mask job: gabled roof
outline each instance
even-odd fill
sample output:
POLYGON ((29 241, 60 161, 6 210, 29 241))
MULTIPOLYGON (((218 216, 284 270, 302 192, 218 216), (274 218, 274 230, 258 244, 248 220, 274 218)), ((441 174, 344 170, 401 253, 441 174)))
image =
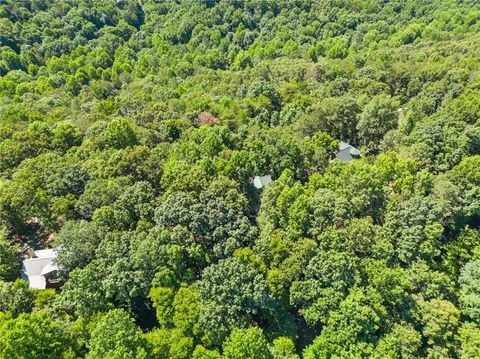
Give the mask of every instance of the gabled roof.
POLYGON ((23 264, 24 277, 29 283, 30 288, 44 289, 46 286, 46 280, 44 275, 54 272, 58 269, 54 261, 56 257, 56 253, 54 249, 44 249, 35 251, 35 257, 29 258, 24 260, 22 264, 23 264))
POLYGON ((361 155, 360 151, 358 149, 347 143, 342 141, 339 141, 339 149, 335 154, 337 159, 345 161, 350 161, 354 158, 351 156, 355 156, 357 157, 361 155))
POLYGON ((253 182, 254 186, 258 189, 260 189, 266 186, 273 181, 271 175, 266 175, 264 176, 256 176, 253 178, 253 182))
POLYGON ((345 142, 341 141, 339 141, 339 150, 341 150, 351 147, 351 145, 345 142))
POLYGON ((339 148, 340 152, 341 150, 349 148, 349 151, 351 155, 359 156, 360 155, 360 151, 358 149, 347 143, 342 141, 340 141, 339 144, 339 148))
POLYGON ((36 250, 34 251, 37 258, 52 258, 56 257, 56 253, 54 249, 44 249, 40 250, 36 250))
POLYGON ((58 266, 55 263, 51 262, 44 267, 43 267, 40 274, 43 276, 47 275, 53 272, 58 270, 58 266))

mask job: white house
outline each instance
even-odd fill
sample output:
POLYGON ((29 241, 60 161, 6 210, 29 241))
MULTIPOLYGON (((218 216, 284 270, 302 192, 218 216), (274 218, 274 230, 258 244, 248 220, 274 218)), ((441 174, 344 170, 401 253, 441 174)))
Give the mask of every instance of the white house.
POLYGON ((356 148, 347 143, 340 141, 339 144, 339 149, 335 154, 335 158, 336 160, 345 161, 352 161, 352 160, 360 157, 360 151, 356 148))
POLYGON ((271 175, 267 175, 263 176, 255 176, 253 179, 253 185, 258 189, 262 189, 262 188, 267 186, 268 184, 272 182, 272 178, 271 175))
POLYGON ((49 283, 55 281, 55 278, 58 268, 54 261, 56 257, 56 251, 53 249, 34 250, 34 255, 31 257, 23 261, 23 266, 24 278, 29 284, 29 288, 45 289, 49 283))

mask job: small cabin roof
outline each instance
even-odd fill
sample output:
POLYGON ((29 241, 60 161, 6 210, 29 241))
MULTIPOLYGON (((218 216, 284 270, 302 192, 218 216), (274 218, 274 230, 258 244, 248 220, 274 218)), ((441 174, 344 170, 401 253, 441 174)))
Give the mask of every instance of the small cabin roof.
POLYGON ((266 175, 264 176, 255 176, 253 179, 253 185, 258 189, 260 189, 266 186, 273 181, 271 175, 266 175))
POLYGON ((357 157, 361 155, 360 151, 356 148, 349 144, 343 141, 339 141, 339 149, 335 154, 337 159, 345 161, 350 161, 354 158, 351 156, 355 156, 357 157))
POLYGON ((36 250, 34 251, 37 258, 54 258, 56 257, 56 253, 54 249, 44 249, 40 250, 36 250))
POLYGON ((343 141, 339 141, 339 150, 341 150, 351 147, 351 145, 343 141))
POLYGON ((43 267, 41 271, 41 275, 44 276, 51 273, 56 271, 58 270, 58 266, 54 263, 52 262, 43 267))
POLYGON ((30 288, 44 289, 46 286, 46 280, 44 275, 51 273, 59 269, 58 268, 54 261, 56 257, 56 253, 55 249, 44 249, 40 250, 34 250, 34 255, 36 256, 26 259, 22 262, 23 266, 24 277, 29 283, 30 288))

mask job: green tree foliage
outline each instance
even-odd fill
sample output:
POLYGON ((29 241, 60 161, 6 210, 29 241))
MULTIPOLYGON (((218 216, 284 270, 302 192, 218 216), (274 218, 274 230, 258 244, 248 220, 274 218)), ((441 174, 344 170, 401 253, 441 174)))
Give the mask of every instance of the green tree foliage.
POLYGON ((73 125, 69 123, 61 123, 54 129, 53 136, 54 145, 61 150, 65 151, 74 146, 80 145, 82 141, 82 134, 78 128, 73 125))
POLYGON ((26 314, 25 313, 15 318, 0 318, 0 356, 7 358, 24 358, 33 357, 56 358, 64 358, 66 353, 69 352, 70 338, 62 322, 56 321, 42 313, 26 314))
POLYGON ((480 319, 480 295, 479 291, 480 289, 479 285, 480 275, 480 260, 476 260, 467 263, 461 272, 459 279, 461 291, 459 297, 463 313, 468 316, 473 320, 478 323, 480 319))
POLYGON ((309 262, 304 274, 304 280, 293 282, 290 293, 290 301, 301 307, 300 312, 304 317, 307 323, 313 326, 326 320, 330 311, 337 307, 346 294, 348 289, 356 283, 356 272, 355 265, 347 254, 331 252, 320 252, 313 258, 309 262))
POLYGON ((4 229, 0 229, 0 280, 10 280, 16 277, 18 273, 19 269, 16 252, 16 248, 10 242, 7 237, 7 231, 4 229))
POLYGON ((431 301, 419 303, 419 311, 420 321, 423 326, 423 335, 427 340, 430 347, 428 350, 432 355, 453 355, 451 354, 455 347, 454 337, 457 333, 460 314, 459 310, 449 301, 437 299, 432 299, 431 301))
POLYGON ((234 329, 223 345, 223 357, 230 359, 240 359, 255 358, 266 359, 272 357, 269 351, 267 342, 261 329, 257 327, 253 327, 246 329, 234 329))
POLYGON ((58 246, 60 246, 56 260, 56 262, 64 273, 68 273, 77 268, 84 268, 89 262, 95 258, 95 252, 100 242, 98 230, 93 223, 87 222, 66 222, 59 234, 55 237, 55 241, 58 246))
POLYGON ((386 95, 380 95, 371 99, 369 103, 365 107, 363 111, 360 115, 357 127, 358 132, 358 136, 362 139, 362 143, 370 149, 374 149, 386 133, 390 130, 394 129, 397 125, 397 113, 399 102, 386 95))
POLYGON ((135 324, 130 316, 124 310, 118 309, 113 309, 100 319, 95 328, 92 332, 91 337, 88 343, 89 351, 86 358, 147 358, 148 353, 146 347, 146 343, 141 332, 135 324))
MULTIPOLYGON (((145 338, 151 349, 152 355, 156 358, 170 358, 187 359, 192 357, 193 353, 193 339, 185 336, 178 330, 154 329, 145 335, 145 338)), ((203 350, 198 349, 197 353, 201 358, 202 352, 208 359, 210 352, 205 349, 203 350)))
POLYGON ((480 90, 478 76, 480 13, 478 2, 449 0, 193 1, 4 0, 0 6, 0 288, 1 357, 174 358, 264 357, 283 358, 478 358, 480 224, 480 90), (21 261, 30 248, 56 248, 61 289, 32 290, 21 278, 21 261), (348 162, 336 157, 343 141, 359 149, 360 157, 348 162), (253 178, 270 175, 273 181, 257 189, 253 178))
POLYGON ((459 334, 461 343, 461 357, 470 359, 471 358, 476 358, 480 353, 480 329, 475 324, 466 322, 459 330, 459 334))
POLYGON ((105 143, 110 146, 119 149, 124 148, 128 146, 132 146, 136 144, 138 140, 135 132, 131 125, 127 121, 123 119, 113 119, 108 125, 105 130, 104 136, 105 138, 105 143))
POLYGON ((422 342, 421 334, 419 333, 410 325, 400 323, 395 325, 391 332, 388 333, 380 339, 373 353, 372 357, 377 358, 411 358, 420 357, 419 352, 422 342))
POLYGON ((201 310, 199 320, 208 337, 217 342, 222 340, 231 329, 251 324, 256 316, 263 310, 267 310, 271 305, 266 281, 261 274, 237 258, 229 258, 209 267, 204 271, 202 280, 199 284, 199 295, 204 305, 201 310))
POLYGON ((306 349, 304 354, 305 358, 311 358, 329 356, 337 356, 342 357, 371 355, 373 351, 373 344, 382 327, 381 326, 382 322, 386 319, 387 312, 385 308, 381 303, 381 297, 373 290, 368 289, 366 290, 358 290, 352 291, 347 298, 340 303, 338 311, 333 312, 330 316, 327 325, 323 330, 320 336, 316 338, 312 345, 306 349))
POLYGON ((33 291, 29 288, 27 283, 20 279, 18 279, 14 282, 8 282, 0 281, 0 312, 9 312, 16 316, 22 313, 30 312, 33 306, 34 302, 35 295, 33 291))
POLYGON ((171 288, 157 287, 150 290, 149 296, 152 301, 152 304, 156 311, 158 322, 161 328, 168 328, 172 326, 172 318, 174 313, 173 306, 174 292, 171 288))
POLYGON ((298 359, 300 355, 296 354, 295 344, 290 338, 286 337, 279 337, 273 341, 273 348, 271 348, 271 352, 274 359, 298 359))
POLYGON ((93 266, 88 266, 83 269, 76 269, 71 272, 68 281, 63 288, 61 297, 57 298, 60 305, 74 311, 78 316, 89 316, 101 311, 105 311, 111 307, 101 287, 98 286, 101 279, 100 274, 93 266))
POLYGON ((193 353, 192 358, 197 359, 220 359, 221 357, 220 353, 218 351, 214 350, 209 350, 200 345, 195 348, 195 349, 193 353))

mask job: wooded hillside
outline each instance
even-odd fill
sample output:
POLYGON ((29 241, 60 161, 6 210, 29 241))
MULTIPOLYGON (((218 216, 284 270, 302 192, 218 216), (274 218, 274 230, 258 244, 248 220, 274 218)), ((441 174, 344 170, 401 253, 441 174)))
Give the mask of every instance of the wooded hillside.
POLYGON ((475 0, 191 0, 187 1, 135 0, 6 0, 0 3, 0 358, 172 359, 457 358, 480 358, 480 3, 475 0), (55 248, 61 289, 32 289, 22 274, 21 261, 41 248, 55 248), (361 157, 343 161, 337 158, 340 145, 358 149, 361 157), (272 176, 261 186, 254 186, 254 176, 272 176))

